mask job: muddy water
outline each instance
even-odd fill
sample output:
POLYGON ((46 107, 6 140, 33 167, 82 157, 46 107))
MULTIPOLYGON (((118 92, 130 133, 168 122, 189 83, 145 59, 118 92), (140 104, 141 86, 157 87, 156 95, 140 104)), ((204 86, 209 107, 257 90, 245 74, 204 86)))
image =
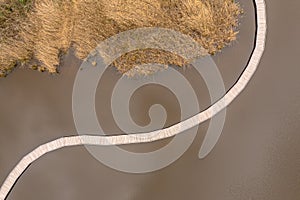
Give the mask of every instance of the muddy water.
MULTIPOLYGON (((211 154, 203 160, 199 160, 197 155, 209 122, 199 125, 198 135, 193 144, 181 158, 165 169, 147 174, 135 175, 118 172, 105 166, 93 158, 84 147, 76 147, 62 150, 45 156, 32 165, 17 183, 8 199, 46 199, 114 199, 205 199, 209 200, 228 199, 266 199, 279 200, 283 199, 296 200, 300 198, 300 124, 300 97, 299 66, 297 56, 300 30, 295 26, 300 18, 298 12, 299 2, 295 0, 283 3, 279 0, 267 0, 269 24, 267 48, 262 61, 257 72, 247 88, 228 108, 225 126, 221 138, 211 154)), ((0 80, 0 179, 1 183, 20 158, 37 146, 58 137, 76 134, 72 113, 72 89, 75 76, 81 62, 70 53, 66 56, 60 76, 51 76, 28 70, 19 69, 7 78, 0 80)), ((254 32, 254 9, 251 1, 240 1, 246 12, 242 20, 239 38, 232 48, 228 48, 214 58, 221 72, 227 89, 231 87, 245 66, 253 46, 254 32)), ((165 106, 168 116, 166 127, 180 120, 179 106, 174 96, 163 88, 156 86, 141 88, 132 98, 131 111, 134 120, 142 126, 149 122, 146 108, 153 104, 160 103, 165 106), (162 93, 166 94, 158 98, 153 98, 162 93)), ((109 69, 106 76, 101 80, 97 93, 97 112, 100 123, 108 134, 118 133, 119 129, 113 121, 111 112, 107 108, 109 107, 111 91, 115 82, 121 77, 113 69, 109 69)), ((208 92, 202 79, 191 69, 182 71, 194 87, 202 108, 209 105, 208 92)), ((145 145, 130 145, 125 148, 134 151, 148 151, 164 146, 169 141, 162 141, 145 145)))

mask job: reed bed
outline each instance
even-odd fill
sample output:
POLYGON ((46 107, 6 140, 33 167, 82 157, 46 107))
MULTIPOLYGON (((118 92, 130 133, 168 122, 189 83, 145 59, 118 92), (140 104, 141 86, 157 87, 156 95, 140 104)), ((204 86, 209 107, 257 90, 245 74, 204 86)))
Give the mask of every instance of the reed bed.
MULTIPOLYGON (((72 46, 75 50, 76 57, 84 60, 90 52, 96 48, 97 44, 106 39, 121 32, 137 28, 150 27, 157 27, 168 28, 189 35, 211 54, 217 53, 234 41, 238 32, 239 17, 242 12, 240 5, 232 0, 113 0, 100 0, 96 1, 92 0, 0 0, 0 76, 5 76, 18 66, 23 66, 51 73, 58 73, 61 58, 72 46)), ((145 49, 126 53, 112 63, 121 74, 126 74, 140 64, 157 63, 167 66, 171 65, 184 66, 189 63, 182 58, 169 52, 157 49, 145 49)))

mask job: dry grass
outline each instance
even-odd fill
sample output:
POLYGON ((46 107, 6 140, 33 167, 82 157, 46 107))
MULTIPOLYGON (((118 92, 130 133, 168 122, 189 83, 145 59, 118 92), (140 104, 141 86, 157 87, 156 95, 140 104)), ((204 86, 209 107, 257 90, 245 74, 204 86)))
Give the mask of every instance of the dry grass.
POLYGON ((32 5, 30 0, 26 1, 5 0, 1 0, 0 3, 0 77, 5 76, 13 70, 18 63, 24 64, 26 62, 31 58, 30 45, 26 43, 21 35, 22 29, 25 25, 25 24, 29 23, 27 15, 30 10, 32 5))
POLYGON ((59 64, 59 58, 61 54, 65 53, 69 48, 71 44, 71 25, 72 21, 70 17, 65 16, 72 16, 71 4, 68 0, 63 2, 61 1, 36 1, 35 6, 35 12, 29 16, 32 26, 29 28, 32 30, 27 30, 27 34, 25 34, 26 40, 32 41, 33 45, 34 53, 34 57, 41 63, 40 69, 43 70, 44 68, 51 73, 55 73, 59 64))
POLYGON ((137 66, 150 63, 165 64, 171 65, 184 66, 188 64, 186 60, 179 56, 162 50, 152 49, 148 49, 144 50, 141 50, 133 51, 123 55, 120 57, 115 61, 114 60, 114 65, 117 66, 118 70, 122 73, 124 74, 125 73, 134 67, 137 66))
MULTIPOLYGON (((238 4, 231 0, 113 0, 31 0, 0 0, 0 76, 8 73, 19 63, 27 63, 32 60, 38 60, 34 64, 34 68, 52 73, 56 73, 60 62, 60 58, 71 46, 75 47, 77 57, 84 59, 96 47, 98 43, 120 32, 136 28, 149 27, 160 27, 169 28, 189 35, 212 54, 216 53, 236 39, 238 20, 241 10, 238 4)), ((189 62, 178 56, 164 51, 152 49, 147 49, 127 53, 112 63, 121 73, 125 73, 139 64, 158 63, 166 65, 171 64, 183 66, 189 62)))

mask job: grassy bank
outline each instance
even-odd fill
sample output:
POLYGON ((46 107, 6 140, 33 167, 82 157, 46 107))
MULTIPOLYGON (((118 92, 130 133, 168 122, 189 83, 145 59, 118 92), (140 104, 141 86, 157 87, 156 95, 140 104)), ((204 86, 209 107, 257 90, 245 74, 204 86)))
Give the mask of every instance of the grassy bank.
MULTIPOLYGON (((238 23, 238 18, 241 13, 240 5, 231 0, 121 0, 113 0, 109 1, 103 0, 96 1, 92 0, 0 0, 0 76, 6 76, 17 66, 23 65, 41 71, 47 71, 51 73, 57 73, 60 61, 60 56, 67 52, 70 47, 74 46, 77 57, 83 59, 96 47, 98 43, 120 32, 136 28, 147 27, 163 27, 179 31, 192 37, 211 54, 216 53, 236 39, 238 23)), ((122 73, 126 73, 136 65, 152 62, 157 62, 161 64, 174 64, 180 66, 185 66, 188 62, 175 55, 159 50, 147 49, 125 54, 112 64, 122 73)))

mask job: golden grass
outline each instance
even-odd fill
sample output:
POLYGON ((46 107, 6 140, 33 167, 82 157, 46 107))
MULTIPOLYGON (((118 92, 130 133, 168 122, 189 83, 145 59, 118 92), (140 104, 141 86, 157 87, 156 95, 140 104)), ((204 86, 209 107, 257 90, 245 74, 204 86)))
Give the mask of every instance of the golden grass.
POLYGON ((0 77, 6 76, 7 74, 11 72, 18 63, 18 62, 22 64, 30 59, 31 55, 30 50, 30 44, 26 43, 21 35, 22 29, 25 25, 29 23, 28 18, 26 17, 31 7, 31 2, 27 0, 26 4, 21 1, 9 0, 1 0, 0 3, 0 77))
POLYGON ((33 31, 28 30, 27 39, 33 41, 33 48, 35 51, 34 55, 37 60, 41 63, 42 71, 44 66, 50 73, 55 73, 59 64, 59 58, 60 54, 65 53, 70 48, 71 40, 70 26, 72 22, 70 17, 65 16, 72 16, 71 5, 69 1, 64 1, 63 3, 59 1, 36 1, 35 6, 35 12, 29 16, 32 26, 33 31))
POLYGON ((152 49, 146 49, 144 50, 139 50, 130 52, 123 55, 114 61, 114 65, 117 66, 118 70, 122 73, 124 74, 125 73, 136 66, 150 63, 165 64, 171 65, 184 66, 188 64, 186 60, 179 56, 162 50, 152 49))
MULTIPOLYGON (((71 46, 75 47, 76 56, 83 59, 96 47, 98 43, 118 33, 135 28, 150 27, 159 27, 168 28, 179 31, 192 37, 211 54, 216 53, 236 39, 238 18, 242 11, 239 5, 232 0, 117 0, 36 0, 0 0, 0 76, 6 75, 19 63, 27 63, 33 60, 38 60, 34 64, 35 68, 52 73, 56 73, 60 62, 60 58, 71 46)), ((182 58, 162 50, 146 49, 128 53, 115 60, 113 64, 121 73, 126 73, 137 65, 149 63, 171 64, 183 66, 189 63, 182 58)))

